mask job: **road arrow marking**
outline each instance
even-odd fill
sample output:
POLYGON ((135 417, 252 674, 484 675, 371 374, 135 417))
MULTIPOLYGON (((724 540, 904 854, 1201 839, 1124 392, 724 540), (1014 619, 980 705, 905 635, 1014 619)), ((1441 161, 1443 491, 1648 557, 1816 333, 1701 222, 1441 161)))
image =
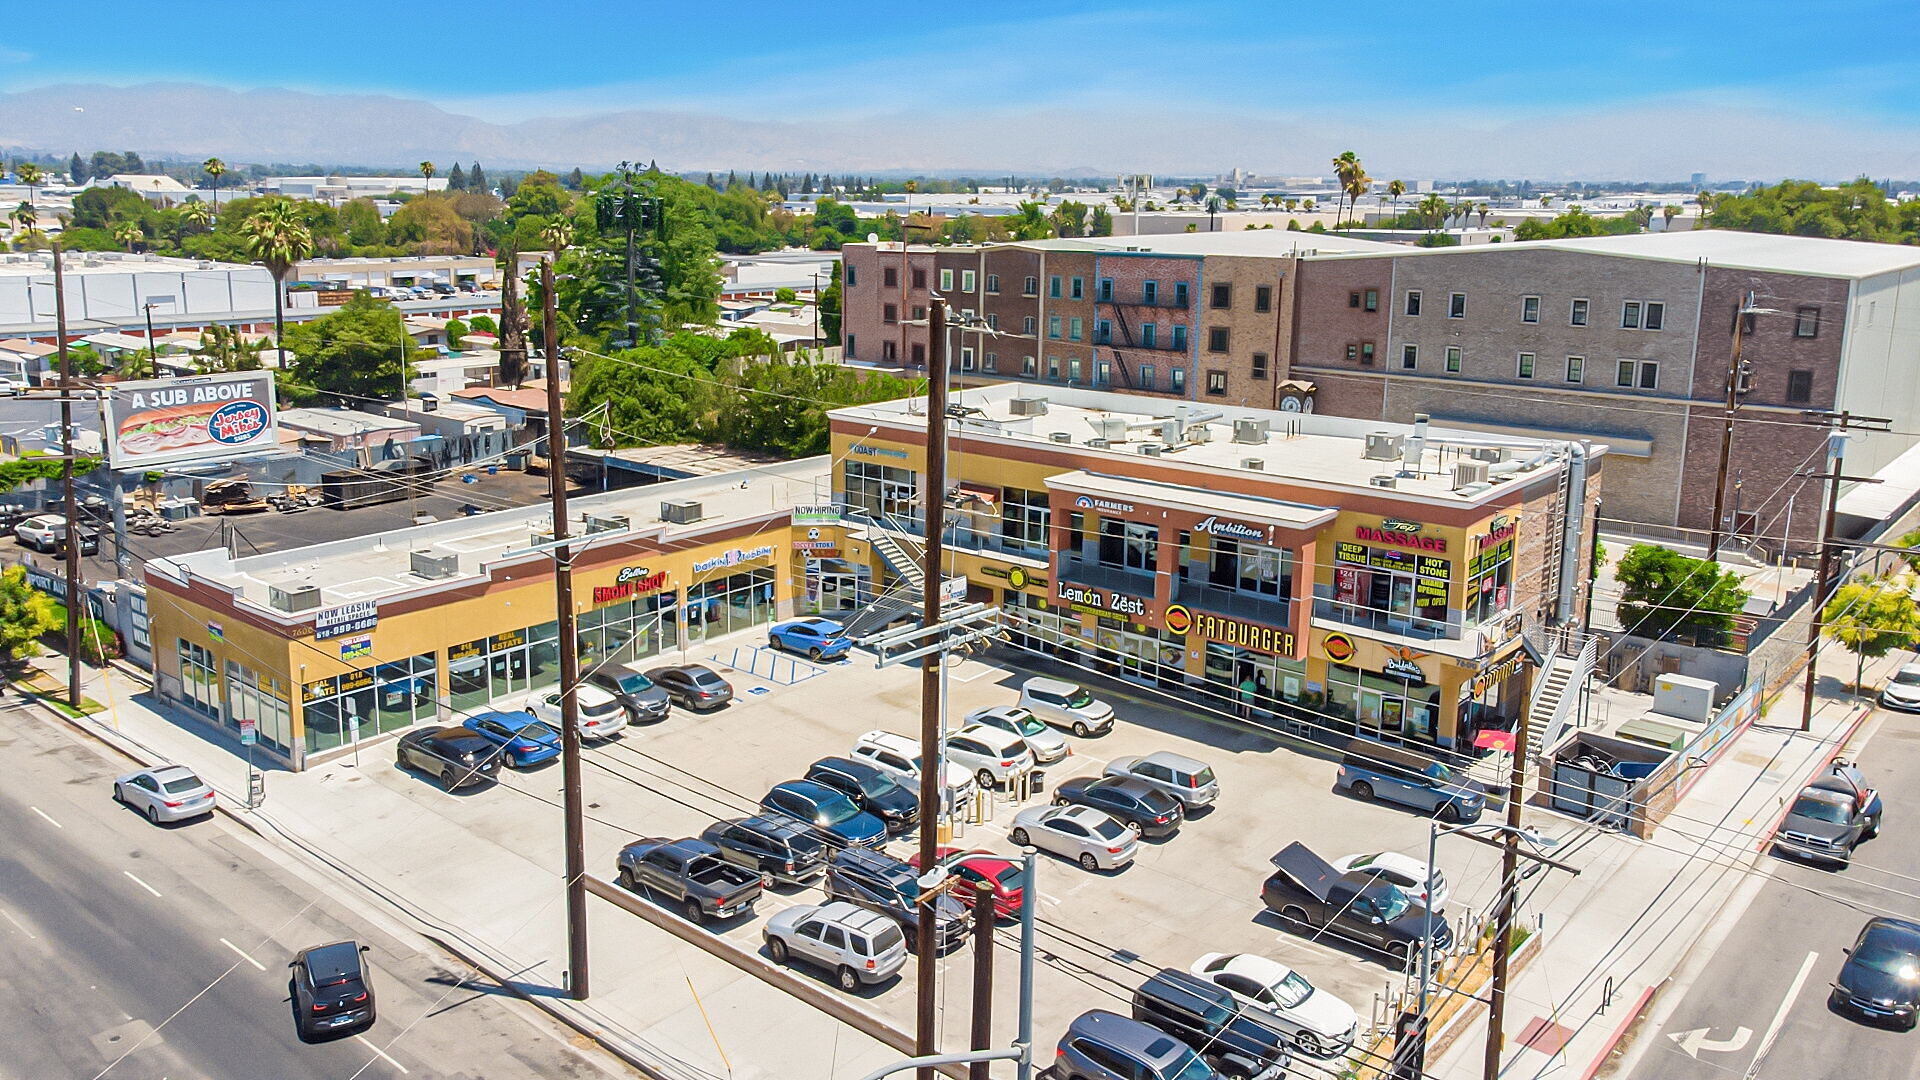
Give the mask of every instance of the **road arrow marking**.
POLYGON ((1736 1026, 1731 1037, 1723 1040, 1712 1039, 1707 1036, 1715 1029, 1703 1028, 1667 1034, 1669 1038, 1691 1057, 1698 1059, 1700 1052, 1734 1052, 1744 1049, 1752 1039, 1753 1031, 1743 1026, 1736 1026))

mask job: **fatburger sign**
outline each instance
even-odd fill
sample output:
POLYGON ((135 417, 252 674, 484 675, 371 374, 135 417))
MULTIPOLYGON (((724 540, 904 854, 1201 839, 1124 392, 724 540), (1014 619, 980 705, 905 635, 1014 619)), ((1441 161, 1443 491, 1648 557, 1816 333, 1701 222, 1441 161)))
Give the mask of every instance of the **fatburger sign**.
POLYGON ((117 469, 141 468, 162 463, 227 459, 274 448, 277 443, 272 377, 264 372, 237 372, 213 375, 111 384, 106 400, 107 451, 110 463, 117 469))

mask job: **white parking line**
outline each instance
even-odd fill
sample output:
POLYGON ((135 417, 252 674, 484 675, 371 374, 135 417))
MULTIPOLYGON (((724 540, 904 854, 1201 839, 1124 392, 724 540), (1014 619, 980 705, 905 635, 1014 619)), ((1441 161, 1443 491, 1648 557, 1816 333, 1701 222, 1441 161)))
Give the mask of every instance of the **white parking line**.
POLYGON ((361 1035, 353 1036, 370 1049, 380 1058, 386 1061, 397 1069, 403 1074, 408 1074, 409 1070, 379 1047, 361 1035))
POLYGON ((242 949, 223 937, 217 939, 224 945, 259 970, 265 972, 266 968, 242 949))
POLYGON ((124 875, 157 898, 163 896, 160 892, 130 872, 122 870, 124 875))
POLYGON ((30 806, 29 809, 55 827, 63 829, 65 827, 36 806, 30 806))
POLYGON ((0 915, 4 915, 4 917, 30 939, 37 940, 37 936, 30 931, 11 914, 3 909, 0 909, 0 915))
POLYGON ((1762 1037, 1754 1058, 1745 1074, 1748 1078, 1755 1076, 1785 1021, 1797 997, 1801 991, 1818 959, 1818 952, 1809 952, 1800 969, 1762 1037))

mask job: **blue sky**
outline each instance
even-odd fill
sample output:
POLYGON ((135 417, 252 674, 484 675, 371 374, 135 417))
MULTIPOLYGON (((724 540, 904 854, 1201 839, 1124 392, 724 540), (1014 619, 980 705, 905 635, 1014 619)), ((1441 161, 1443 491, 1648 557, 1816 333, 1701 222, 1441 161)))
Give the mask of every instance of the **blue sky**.
POLYGON ((662 4, 649 0, 524 3, 466 0, 454 4, 200 0, 159 6, 150 0, 84 0, 83 4, 19 3, 0 24, 0 91, 79 81, 128 85, 155 80, 410 96, 495 122, 640 108, 691 110, 754 120, 893 118, 919 110, 949 117, 1056 117, 1084 147, 1130 139, 1129 116, 1292 125, 1340 142, 1344 132, 1431 147, 1457 127, 1463 141, 1534 124, 1546 135, 1591 124, 1630 146, 1636 127, 1709 121, 1720 128, 1785 118, 1795 140, 1830 139, 1838 149, 1912 138, 1920 124, 1920 0, 1763 1, 1592 5, 1467 2, 1429 7, 1244 4, 1235 9, 1177 3, 979 0, 963 4, 662 4))

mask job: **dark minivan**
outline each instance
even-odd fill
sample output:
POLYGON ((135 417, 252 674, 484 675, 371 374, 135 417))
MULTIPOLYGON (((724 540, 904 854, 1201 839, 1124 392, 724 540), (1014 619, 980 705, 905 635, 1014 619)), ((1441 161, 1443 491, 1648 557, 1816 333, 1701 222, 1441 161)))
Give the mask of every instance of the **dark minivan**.
POLYGON ((871 765, 842 757, 828 757, 815 762, 808 770, 804 779, 832 788, 846 795, 859 807, 883 820, 889 833, 896 835, 911 830, 918 820, 918 799, 889 774, 871 765))

